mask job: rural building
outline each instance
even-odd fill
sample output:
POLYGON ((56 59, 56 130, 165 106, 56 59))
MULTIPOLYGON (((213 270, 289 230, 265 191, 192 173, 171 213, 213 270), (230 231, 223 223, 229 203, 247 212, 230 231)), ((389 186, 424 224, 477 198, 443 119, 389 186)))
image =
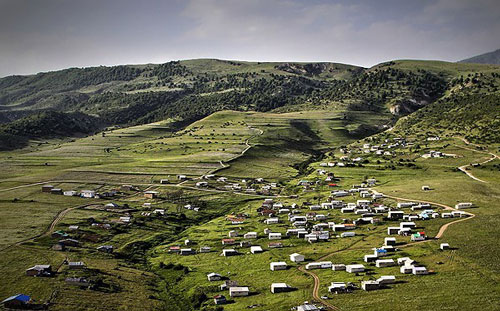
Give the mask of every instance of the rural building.
POLYGON ((69 269, 83 269, 85 268, 85 264, 82 262, 68 262, 68 265, 69 269))
POLYGON ((384 240, 384 245, 389 246, 395 246, 396 244, 396 238, 394 237, 386 237, 384 240))
POLYGON ((238 255, 238 252, 236 250, 232 249, 223 249, 223 252, 222 253, 224 257, 233 256, 238 255))
POLYGON ((36 265, 26 270, 26 275, 29 276, 50 276, 52 273, 52 269, 51 265, 36 265))
POLYGON ((231 245, 235 244, 235 239, 222 239, 222 245, 231 245))
POLYGON ((245 236, 242 236, 246 239, 256 239, 257 237, 257 232, 249 232, 243 235, 245 236))
POLYGON ((343 238, 349 237, 353 237, 355 236, 355 232, 351 231, 349 232, 345 232, 341 233, 340 237, 341 236, 343 238))
POLYGON ((148 199, 153 199, 157 198, 159 193, 156 191, 145 191, 144 193, 144 197, 148 199))
POLYGON ((377 279, 377 282, 381 285, 392 284, 396 282, 396 280, 395 276, 379 276, 381 277, 377 279))
POLYGON ((264 223, 268 224, 266 225, 274 224, 278 224, 279 222, 279 218, 275 217, 271 218, 269 218, 264 221, 264 223))
POLYGON ((77 191, 70 190, 68 191, 64 191, 63 194, 65 196, 75 196, 77 195, 77 191))
POLYGON ((285 270, 287 269, 287 265, 286 262, 271 262, 270 265, 270 270, 274 271, 281 270, 285 270))
POLYGON ((388 214, 388 218, 393 220, 398 219, 402 219, 404 215, 404 212, 402 211, 389 211, 388 214))
POLYGON ((332 266, 332 270, 335 271, 345 271, 346 269, 346 265, 344 264, 333 264, 332 266))
POLYGON ((263 250, 261 246, 251 246, 250 249, 250 251, 252 254, 261 253, 263 252, 263 250))
POLYGON ((416 226, 415 222, 401 222, 400 224, 400 228, 415 228, 416 226))
POLYGON ((361 284, 362 289, 366 291, 375 290, 379 289, 380 285, 378 281, 374 281, 371 280, 367 281, 362 281, 361 284))
POLYGON ((364 256, 364 262, 368 263, 371 262, 375 262, 377 260, 378 256, 376 255, 370 254, 368 254, 364 256))
POLYGON ((211 251, 211 248, 207 246, 201 246, 199 252, 202 253, 207 253, 211 251))
POLYGON ((168 184, 169 182, 169 180, 167 179, 161 179, 160 182, 160 184, 168 184))
POLYGON ((19 294, 12 296, 2 301, 3 306, 7 309, 27 309, 27 306, 30 300, 31 300, 30 296, 29 296, 22 294, 19 294))
POLYGON ((207 275, 208 281, 216 281, 221 280, 222 276, 220 274, 216 273, 210 273, 207 275))
POLYGON ((430 191, 431 190, 430 186, 425 185, 421 187, 422 191, 430 191))
POLYGON ((327 269, 332 268, 332 262, 328 261, 325 261, 321 262, 315 262, 309 263, 305 266, 306 270, 319 269, 327 269))
POLYGON ((462 209, 469 208, 473 207, 473 204, 469 202, 461 202, 463 203, 459 203, 455 205, 455 209, 462 209))
POLYGON ((294 253, 290 255, 290 259, 292 262, 299 263, 304 261, 305 259, 304 255, 303 255, 296 253, 294 253))
POLYGON ((195 254, 195 251, 190 248, 182 248, 184 249, 180 249, 180 255, 190 255, 195 254))
POLYGON ((230 287, 229 289, 229 293, 230 297, 235 297, 248 296, 249 294, 249 288, 247 287, 230 287))
POLYGON ((395 261, 392 259, 379 259, 374 263, 376 263, 376 267, 380 267, 379 268, 383 267, 387 267, 394 266, 395 265, 395 261))
POLYGON ((441 243, 440 245, 440 249, 443 250, 448 250, 450 247, 448 243, 441 243))
POLYGON ((410 265, 404 265, 400 267, 400 273, 405 274, 409 274, 413 273, 413 269, 414 267, 410 265))
POLYGON ((428 274, 428 272, 426 268, 424 267, 413 267, 412 274, 417 275, 424 275, 428 274))
POLYGON ((50 193, 51 191, 54 187, 55 186, 49 185, 43 185, 42 188, 42 192, 50 193))
POLYGON ((238 232, 234 230, 232 230, 228 232, 228 236, 231 237, 236 237, 238 236, 238 232))
POLYGON ((271 292, 274 293, 288 292, 294 289, 285 283, 272 283, 271 286, 271 292))
POLYGON ((346 272, 351 273, 353 273, 364 272, 365 268, 364 265, 360 264, 353 264, 351 265, 346 265, 346 272))
POLYGON ((80 196, 83 198, 94 198, 96 196, 96 192, 92 190, 83 190, 80 192, 80 196))
POLYGON ((328 291, 332 293, 338 293, 345 292, 347 289, 346 283, 344 282, 332 282, 330 286, 328 287, 328 291))
POLYGON ((297 311, 319 311, 320 309, 314 305, 313 304, 305 303, 306 304, 297 306, 297 311))
POLYGON ((217 305, 225 304, 226 302, 226 297, 222 295, 218 295, 214 296, 214 303, 217 305))
POLYGON ((219 286, 220 290, 222 291, 227 289, 231 287, 236 287, 238 286, 238 282, 234 280, 225 280, 224 283, 219 286))
POLYGON ((281 239, 282 235, 281 233, 276 233, 270 232, 268 236, 270 240, 272 240, 281 239))

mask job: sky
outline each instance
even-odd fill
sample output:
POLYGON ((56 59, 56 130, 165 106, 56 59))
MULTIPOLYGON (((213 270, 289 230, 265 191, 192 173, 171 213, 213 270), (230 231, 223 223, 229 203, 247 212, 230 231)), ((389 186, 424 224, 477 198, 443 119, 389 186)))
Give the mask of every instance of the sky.
POLYGON ((126 64, 161 63, 179 59, 206 58, 258 61, 324 61, 346 63, 369 67, 381 62, 397 59, 430 59, 456 61, 500 48, 500 0, 494 0, 243 0, 79 0, 0 0, 0 76, 27 74, 73 67, 126 64))

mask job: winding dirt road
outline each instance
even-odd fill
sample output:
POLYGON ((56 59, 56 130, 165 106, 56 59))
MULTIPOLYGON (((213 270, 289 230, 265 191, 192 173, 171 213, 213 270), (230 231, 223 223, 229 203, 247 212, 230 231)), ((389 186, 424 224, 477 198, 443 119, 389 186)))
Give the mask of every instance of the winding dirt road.
MULTIPOLYGON (((500 159, 500 157, 497 155, 491 152, 474 149, 462 146, 454 145, 457 147, 475 152, 486 154, 490 155, 491 157, 483 162, 479 162, 480 165, 485 164, 496 159, 500 159)), ((464 173, 469 177, 475 180, 483 183, 487 183, 487 181, 485 181, 476 177, 470 172, 466 169, 471 166, 469 165, 471 164, 467 164, 459 167, 457 168, 464 173)), ((470 145, 474 146, 478 148, 481 148, 481 146, 476 144, 470 143, 469 141, 462 137, 455 137, 462 140, 466 145, 470 145)))

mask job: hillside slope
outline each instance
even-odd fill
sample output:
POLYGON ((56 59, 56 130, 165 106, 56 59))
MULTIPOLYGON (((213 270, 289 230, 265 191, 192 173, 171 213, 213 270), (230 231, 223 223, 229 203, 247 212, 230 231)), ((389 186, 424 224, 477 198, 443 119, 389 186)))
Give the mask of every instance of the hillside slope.
POLYGON ((499 65, 500 63, 500 49, 497 49, 497 50, 479 55, 459 61, 459 63, 471 63, 490 64, 495 64, 499 65))
MULTIPOLYGON (((468 89, 467 83, 482 87, 481 93, 490 92, 481 77, 500 74, 500 67, 493 65, 470 64, 424 61, 398 60, 380 64, 368 69, 354 66, 334 63, 246 62, 209 59, 197 59, 157 64, 107 67, 75 68, 26 76, 13 76, 0 79, 0 123, 8 123, 47 111, 55 111, 67 114, 78 113, 93 117, 87 119, 93 129, 99 128, 102 124, 127 126, 155 122, 166 119, 172 119, 181 127, 221 110, 292 112, 315 110, 327 110, 344 111, 347 123, 350 112, 364 111, 385 116, 387 125, 425 106, 437 102, 450 94, 461 80, 468 89)), ((19 124, 30 124, 22 121, 15 126, 26 139, 37 137, 32 131, 19 129, 19 124)), ((57 131, 58 136, 72 136, 71 131, 57 131)), ((5 131, 4 135, 13 135, 5 131)))

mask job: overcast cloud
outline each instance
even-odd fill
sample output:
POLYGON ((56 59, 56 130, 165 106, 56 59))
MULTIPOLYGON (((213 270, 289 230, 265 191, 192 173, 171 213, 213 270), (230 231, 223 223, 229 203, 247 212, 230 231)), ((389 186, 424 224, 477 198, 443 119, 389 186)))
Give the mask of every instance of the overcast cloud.
POLYGON ((0 75, 25 74, 71 67, 141 63, 159 63, 177 59, 210 58, 265 61, 328 61, 354 64, 368 67, 381 62, 394 59, 433 59, 455 61, 500 48, 500 0, 423 0, 419 1, 373 0, 332 1, 320 0, 171 0, 167 1, 93 0, 72 1, 68 0, 0 0, 0 75))

